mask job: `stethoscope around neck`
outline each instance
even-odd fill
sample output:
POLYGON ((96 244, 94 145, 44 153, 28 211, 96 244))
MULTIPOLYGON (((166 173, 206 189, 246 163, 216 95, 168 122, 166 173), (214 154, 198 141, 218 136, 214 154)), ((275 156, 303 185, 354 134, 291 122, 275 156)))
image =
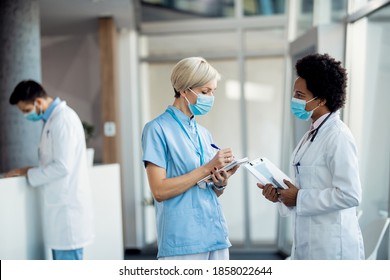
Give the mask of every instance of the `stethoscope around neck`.
POLYGON ((331 112, 321 123, 317 128, 310 132, 310 134, 312 134, 310 141, 311 142, 313 142, 318 133, 318 132, 321 127, 329 118, 333 112, 331 112))
MULTIPOLYGON (((323 125, 329 118, 332 114, 334 112, 331 112, 321 123, 318 127, 310 132, 309 131, 309 135, 311 134, 310 138, 310 142, 309 144, 304 151, 303 151, 301 156, 298 161, 293 160, 295 161, 293 162, 297 162, 293 164, 295 167, 298 174, 299 174, 299 171, 300 161, 303 157, 306 152, 310 146, 310 145, 315 139, 317 135, 319 130, 323 125)), ((298 150, 295 155, 295 158, 297 155, 299 150, 298 150)))

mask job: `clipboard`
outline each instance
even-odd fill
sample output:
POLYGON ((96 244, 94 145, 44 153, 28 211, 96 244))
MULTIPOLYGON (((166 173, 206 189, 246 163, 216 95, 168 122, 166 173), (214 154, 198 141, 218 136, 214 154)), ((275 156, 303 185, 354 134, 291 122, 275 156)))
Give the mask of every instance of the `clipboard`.
POLYGON ((282 171, 271 162, 271 161, 264 157, 261 157, 254 160, 250 161, 246 164, 244 166, 259 180, 261 184, 265 185, 266 184, 272 184, 275 188, 288 189, 287 185, 283 181, 283 178, 291 182, 293 181, 282 171))
MULTIPOLYGON (((224 171, 228 171, 235 167, 235 166, 240 165, 241 165, 248 162, 248 158, 246 157, 241 159, 240 159, 232 161, 232 162, 226 165, 218 171, 226 170, 224 171)), ((211 175, 208 175, 197 182, 198 185, 200 186, 205 182, 211 178, 211 175)))

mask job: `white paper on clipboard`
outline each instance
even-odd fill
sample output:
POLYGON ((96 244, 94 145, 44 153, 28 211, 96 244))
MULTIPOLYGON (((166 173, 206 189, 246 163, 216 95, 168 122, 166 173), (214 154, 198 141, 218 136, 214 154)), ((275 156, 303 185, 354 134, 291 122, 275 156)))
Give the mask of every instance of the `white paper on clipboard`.
POLYGON ((266 184, 271 184, 278 188, 286 189, 288 188, 283 181, 283 178, 291 182, 293 181, 284 173, 270 161, 266 157, 261 157, 254 160, 250 161, 246 164, 244 166, 259 180, 261 184, 265 185, 266 184))
MULTIPOLYGON (((248 162, 248 158, 246 157, 241 159, 235 160, 233 161, 222 168, 219 170, 221 171, 223 170, 228 171, 235 167, 235 166, 243 164, 248 162)), ((208 175, 197 182, 197 183, 199 186, 203 186, 205 182, 211 178, 211 175, 208 175)))

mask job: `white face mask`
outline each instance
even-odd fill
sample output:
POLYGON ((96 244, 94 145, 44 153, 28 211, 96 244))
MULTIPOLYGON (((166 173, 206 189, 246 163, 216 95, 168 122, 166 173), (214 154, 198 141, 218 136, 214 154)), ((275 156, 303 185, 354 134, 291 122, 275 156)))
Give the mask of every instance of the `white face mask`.
POLYGON ((195 104, 191 104, 187 98, 185 97, 186 101, 187 100, 189 107, 191 111, 194 115, 204 115, 206 114, 212 109, 214 101, 214 96, 209 96, 202 94, 196 94, 193 90, 189 88, 189 90, 197 96, 197 100, 195 104))

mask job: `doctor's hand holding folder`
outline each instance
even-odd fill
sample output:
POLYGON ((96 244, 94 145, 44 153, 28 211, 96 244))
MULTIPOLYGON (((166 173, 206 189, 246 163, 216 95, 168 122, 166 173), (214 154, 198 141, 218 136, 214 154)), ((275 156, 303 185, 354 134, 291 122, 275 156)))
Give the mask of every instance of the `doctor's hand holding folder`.
POLYGON ((256 159, 249 162, 245 166, 260 182, 256 184, 262 190, 262 194, 266 197, 265 198, 273 202, 281 202, 288 207, 295 206, 298 189, 292 184, 292 180, 269 160, 265 157, 261 157, 256 159))

